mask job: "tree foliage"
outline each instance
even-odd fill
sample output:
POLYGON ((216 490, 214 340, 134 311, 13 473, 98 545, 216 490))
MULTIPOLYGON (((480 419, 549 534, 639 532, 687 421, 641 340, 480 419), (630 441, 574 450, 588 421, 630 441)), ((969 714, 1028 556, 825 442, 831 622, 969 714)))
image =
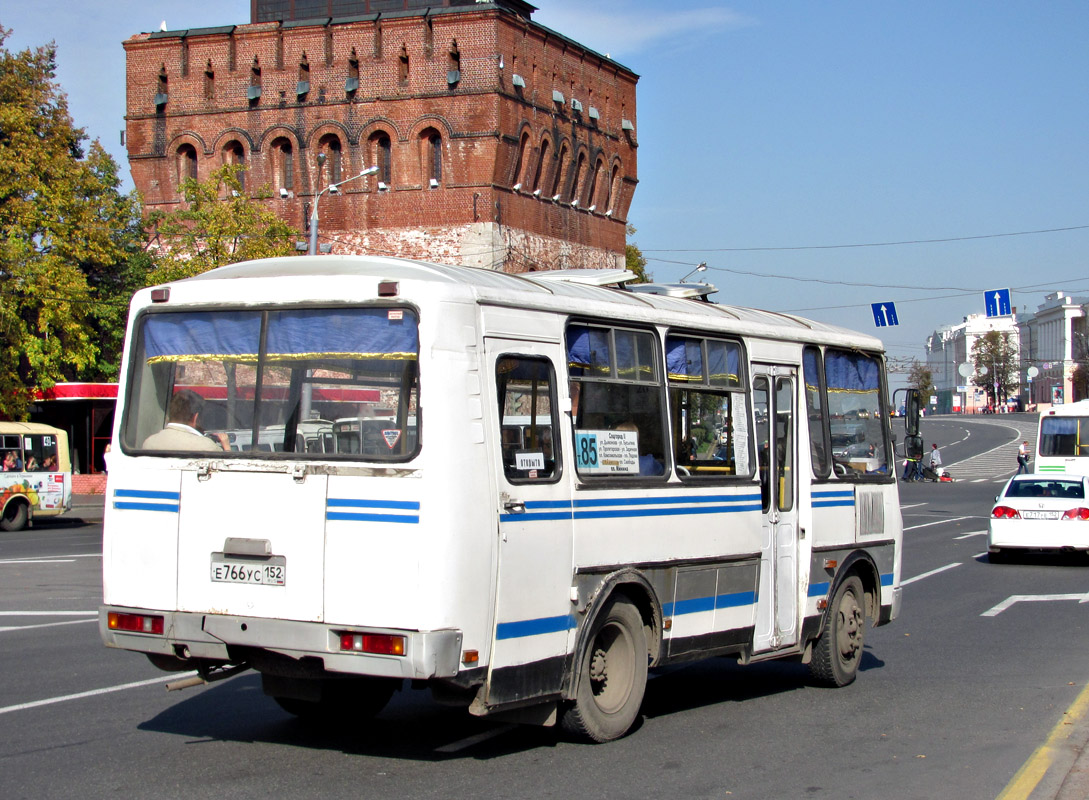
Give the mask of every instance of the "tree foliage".
MULTIPOLYGON (((626 262, 626 268, 636 274, 637 278, 636 283, 648 283, 653 281, 653 276, 646 272, 647 259, 643 255, 640 249, 633 242, 628 241, 625 248, 626 262)), ((629 238, 636 233, 636 228, 629 223, 626 228, 626 233, 629 238)))
POLYGON ((972 347, 971 356, 974 367, 973 384, 986 390, 993 404, 997 406, 1019 388, 1019 356, 1016 346, 1012 343, 1008 332, 990 331, 975 341, 972 347))
POLYGON ((936 393, 931 370, 925 364, 917 359, 913 359, 908 374, 908 383, 909 387, 919 389, 924 403, 928 402, 929 398, 936 393))
POLYGON ((55 51, 52 45, 12 53, 3 45, 11 32, 0 28, 0 418, 24 418, 35 387, 50 388, 56 381, 95 377, 104 345, 102 333, 118 315, 107 306, 115 297, 115 272, 129 261, 139 228, 136 201, 118 194, 117 165, 96 141, 85 151, 86 134, 72 123, 65 96, 55 81, 55 51))
POLYGON ((245 193, 239 176, 244 166, 229 163, 218 168, 203 182, 187 178, 182 185, 185 206, 174 212, 153 212, 146 218, 157 264, 150 275, 151 283, 161 283, 193 276, 217 267, 245 260, 295 254, 295 241, 300 235, 262 202, 271 195, 266 186, 251 198, 245 193))

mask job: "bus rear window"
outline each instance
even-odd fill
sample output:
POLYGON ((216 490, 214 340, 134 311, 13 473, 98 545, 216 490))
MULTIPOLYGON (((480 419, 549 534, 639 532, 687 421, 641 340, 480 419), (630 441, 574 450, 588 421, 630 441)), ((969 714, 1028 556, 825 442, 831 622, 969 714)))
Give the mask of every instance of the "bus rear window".
POLYGON ((418 324, 414 310, 402 308, 308 308, 302 309, 173 312, 146 314, 138 323, 133 346, 136 357, 121 431, 124 449, 149 453, 213 453, 374 460, 406 460, 418 450, 418 324))

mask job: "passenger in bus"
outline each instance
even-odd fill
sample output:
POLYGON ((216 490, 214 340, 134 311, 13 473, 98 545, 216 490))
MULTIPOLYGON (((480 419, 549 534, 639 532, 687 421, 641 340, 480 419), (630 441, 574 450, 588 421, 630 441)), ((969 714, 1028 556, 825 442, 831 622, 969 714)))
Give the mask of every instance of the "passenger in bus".
POLYGON ((183 389, 175 393, 171 399, 168 411, 168 421, 162 430, 149 436, 144 442, 143 449, 168 451, 200 450, 205 451, 219 451, 224 449, 222 442, 218 444, 205 436, 200 425, 200 417, 205 400, 193 390, 183 389))
POLYGON ((640 434, 638 426, 634 422, 628 421, 617 426, 615 430, 636 432, 639 444, 639 476, 660 476, 664 474, 665 470, 663 462, 652 453, 648 451, 644 437, 640 434))
POLYGON ((53 472, 58 470, 57 461, 57 456, 52 454, 44 457, 41 467, 42 471, 53 472))
POLYGON ((35 456, 32 455, 27 457, 26 464, 26 471, 38 471, 40 467, 35 456))
POLYGON ((15 451, 8 451, 5 455, 2 467, 3 471, 21 471, 22 466, 17 454, 15 451))

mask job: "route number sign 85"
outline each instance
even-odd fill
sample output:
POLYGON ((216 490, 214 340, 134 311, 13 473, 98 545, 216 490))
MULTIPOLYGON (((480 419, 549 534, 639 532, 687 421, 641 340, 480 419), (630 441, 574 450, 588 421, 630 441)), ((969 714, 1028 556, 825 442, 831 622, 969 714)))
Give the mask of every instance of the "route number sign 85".
POLYGON ((599 466, 597 435, 593 433, 577 433, 575 437, 576 464, 579 469, 584 471, 593 469, 599 466))

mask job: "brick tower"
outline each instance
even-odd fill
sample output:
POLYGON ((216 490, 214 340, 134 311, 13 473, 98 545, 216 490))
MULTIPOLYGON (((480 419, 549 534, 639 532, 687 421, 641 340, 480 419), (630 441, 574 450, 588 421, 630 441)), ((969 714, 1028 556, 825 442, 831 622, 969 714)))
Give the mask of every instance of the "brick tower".
POLYGON ((268 202, 293 226, 306 233, 316 191, 377 165, 379 171, 319 197, 319 241, 336 253, 389 254, 517 272, 543 269, 623 266, 626 216, 637 181, 635 123, 637 75, 624 66, 530 20, 534 7, 520 0, 251 0, 251 24, 138 34, 124 42, 127 58, 127 146, 133 179, 148 208, 176 208, 181 178, 203 178, 223 162, 245 164, 245 188, 269 187, 274 197, 268 202))

